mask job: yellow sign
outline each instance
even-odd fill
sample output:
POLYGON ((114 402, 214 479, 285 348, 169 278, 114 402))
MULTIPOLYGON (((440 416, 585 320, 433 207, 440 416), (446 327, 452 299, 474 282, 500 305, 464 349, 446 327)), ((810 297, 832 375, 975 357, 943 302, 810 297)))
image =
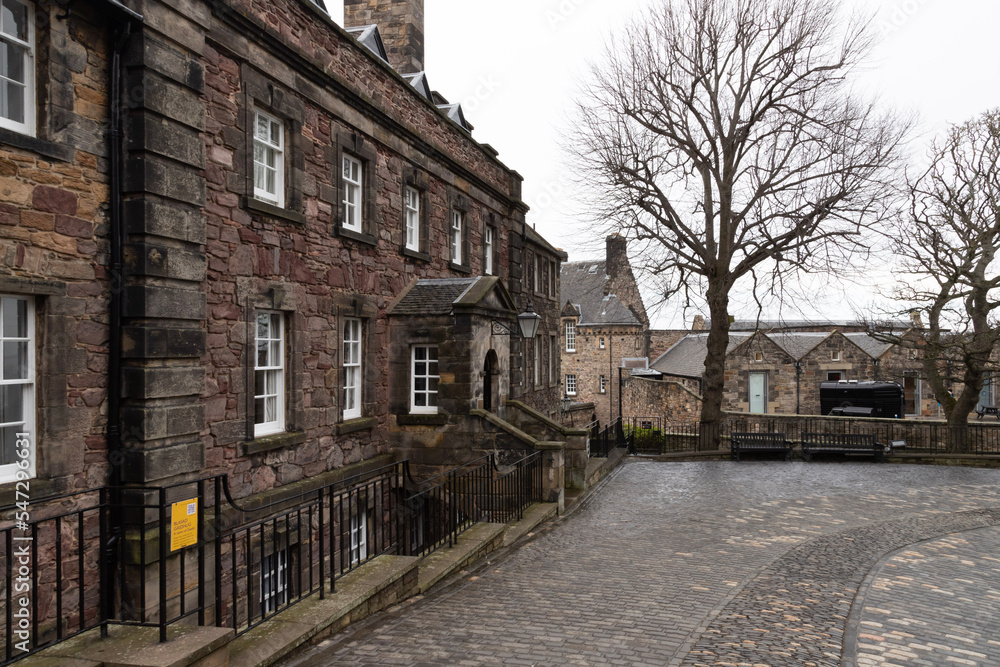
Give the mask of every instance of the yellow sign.
POLYGON ((172 504, 170 550, 174 551, 197 544, 198 538, 198 499, 191 499, 172 504))

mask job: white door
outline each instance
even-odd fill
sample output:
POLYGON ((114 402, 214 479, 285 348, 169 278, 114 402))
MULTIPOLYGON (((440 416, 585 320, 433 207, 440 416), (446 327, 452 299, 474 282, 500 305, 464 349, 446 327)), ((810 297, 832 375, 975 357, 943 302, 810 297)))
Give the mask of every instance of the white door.
POLYGON ((767 373, 753 372, 749 376, 749 412, 755 414, 765 414, 767 406, 767 373))

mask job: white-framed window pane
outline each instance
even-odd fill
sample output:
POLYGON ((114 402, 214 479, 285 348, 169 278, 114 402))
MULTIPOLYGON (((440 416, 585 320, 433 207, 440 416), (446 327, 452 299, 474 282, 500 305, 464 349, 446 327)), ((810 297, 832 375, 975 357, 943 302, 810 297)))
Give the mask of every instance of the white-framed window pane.
POLYGON ((419 235, 420 207, 420 196, 419 191, 411 187, 406 187, 405 192, 405 204, 406 238, 405 245, 408 249, 419 251, 420 240, 419 235))
POLYGON ((351 566, 355 566, 367 558, 368 554, 367 549, 367 515, 361 512, 351 516, 350 523, 350 562, 351 566))
POLYGON ((571 322, 567 322, 565 326, 565 341, 566 351, 571 352, 575 352, 575 323, 571 322))
POLYGON ((463 225, 463 214, 459 211, 452 211, 451 218, 451 261, 456 264, 462 264, 462 247, 463 225))
POLYGON ((0 482, 13 481, 20 470, 32 477, 35 473, 36 448, 35 419, 35 364, 34 304, 32 298, 17 296, 2 296, 0 302, 0 348, 3 358, 0 368, 0 482))
POLYGON ((362 166, 360 161, 353 157, 344 154, 342 168, 342 176, 344 195, 343 205, 344 209, 343 222, 344 227, 360 232, 362 228, 362 166))
POLYGON ((438 348, 434 346, 413 346, 412 353, 411 374, 412 378, 411 391, 411 412, 418 413, 437 413, 439 376, 438 365, 438 348))
POLYGON ((344 322, 343 355, 344 377, 344 410, 343 415, 345 419, 357 418, 361 416, 362 363, 361 359, 362 349, 362 323, 360 319, 354 318, 347 318, 344 322))
POLYGON ((265 614, 274 612, 279 607, 288 602, 288 582, 289 566, 287 549, 283 549, 263 558, 261 566, 261 583, 260 587, 262 608, 265 614))
POLYGON ((34 90, 33 75, 34 25, 32 5, 18 0, 0 0, 0 127, 34 135, 34 90))
POLYGON ((493 237, 494 233, 493 228, 486 226, 484 238, 484 273, 487 275, 493 275, 493 246, 494 242, 493 237))
POLYGON ((281 121, 260 110, 255 110, 253 151, 254 155, 254 195, 257 199, 280 206, 284 206, 284 155, 283 151, 284 139, 284 126, 281 121))
POLYGON ((567 375, 565 379, 565 387, 567 395, 576 395, 577 391, 577 379, 576 375, 567 375))
POLYGON ((255 436, 263 436, 281 432, 285 429, 284 408, 284 361, 285 353, 284 330, 284 319, 281 313, 266 311, 258 311, 255 315, 255 359, 254 382, 254 410, 255 436))
POLYGON ((599 390, 601 394, 606 393, 606 376, 601 375, 599 379, 599 390))

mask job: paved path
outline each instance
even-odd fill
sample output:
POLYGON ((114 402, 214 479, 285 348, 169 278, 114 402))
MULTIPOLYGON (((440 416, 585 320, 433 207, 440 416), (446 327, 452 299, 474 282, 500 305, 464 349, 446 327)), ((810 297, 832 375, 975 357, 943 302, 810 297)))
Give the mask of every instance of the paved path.
POLYGON ((635 665, 780 667, 896 665, 998 665, 997 605, 1000 601, 1000 552, 1000 494, 1000 471, 899 465, 747 462, 661 463, 634 462, 623 467, 583 506, 507 556, 473 572, 454 585, 406 603, 288 661, 286 665, 635 665), (945 624, 940 617, 942 596, 952 604, 945 624))

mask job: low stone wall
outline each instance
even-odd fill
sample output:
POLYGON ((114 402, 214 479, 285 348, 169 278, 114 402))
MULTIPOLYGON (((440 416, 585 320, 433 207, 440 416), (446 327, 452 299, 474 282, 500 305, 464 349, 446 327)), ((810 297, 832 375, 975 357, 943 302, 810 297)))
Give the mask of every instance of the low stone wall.
POLYGON ((622 411, 625 416, 663 416, 675 422, 696 422, 700 419, 702 399, 698 394, 676 381, 634 376, 624 378, 622 393, 622 411))

